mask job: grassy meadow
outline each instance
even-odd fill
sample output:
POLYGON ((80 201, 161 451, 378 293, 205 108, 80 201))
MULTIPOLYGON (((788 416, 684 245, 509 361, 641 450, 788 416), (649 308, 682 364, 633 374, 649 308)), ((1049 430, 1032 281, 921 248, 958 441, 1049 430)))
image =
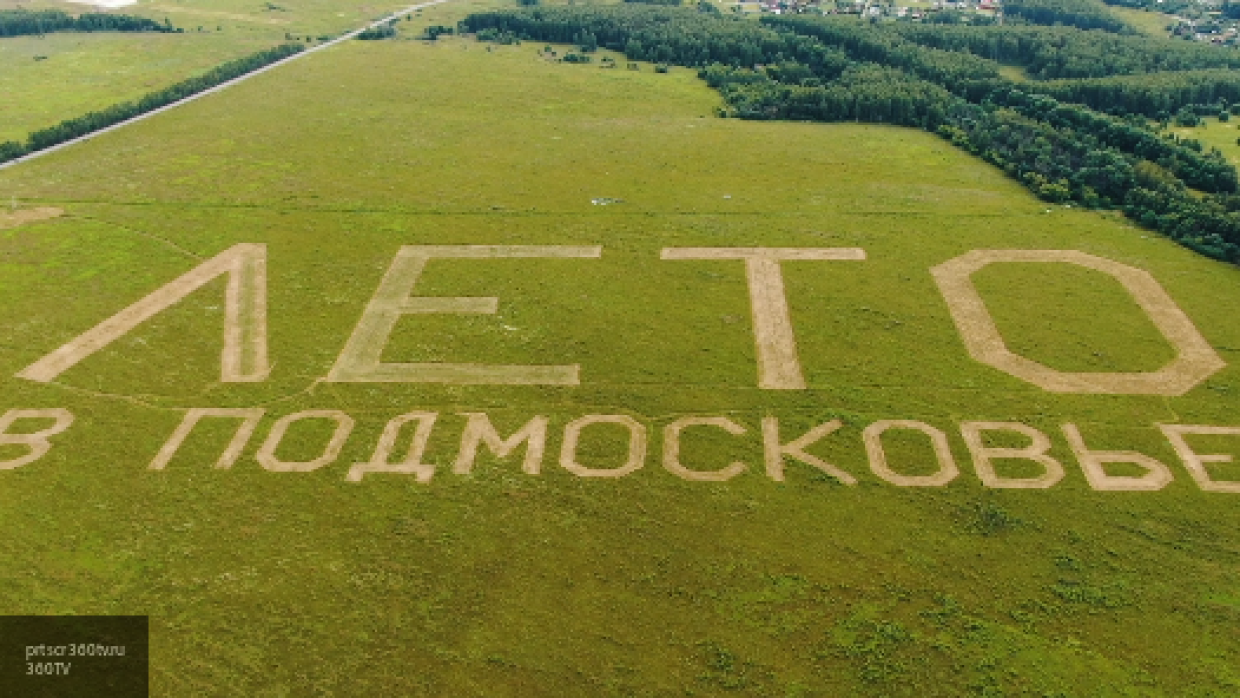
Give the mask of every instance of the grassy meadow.
POLYGON ((1169 130, 1179 136, 1198 140, 1206 148, 1216 148, 1224 154, 1229 162, 1240 167, 1240 127, 1240 118, 1233 117, 1226 122, 1221 122, 1216 118, 1203 118, 1201 125, 1194 127, 1187 127, 1171 126, 1169 130))
POLYGON ((223 62, 269 47, 273 42, 267 38, 222 41, 205 35, 101 33, 97 34, 59 33, 40 37, 16 37, 0 40, 0 60, 7 68, 0 72, 0 141, 23 141, 30 132, 124 101, 134 100, 192 75, 204 72, 223 62))
MULTIPOLYGON (((1108 215, 1043 204, 997 170, 920 131, 875 126, 746 122, 712 117, 719 98, 692 74, 548 62, 533 44, 501 47, 451 39, 348 43, 134 126, 0 172, 0 203, 63 208, 63 217, 0 230, 0 408, 68 407, 77 419, 42 460, 0 474, 0 614, 150 614, 154 695, 1222 696, 1240 690, 1240 512, 1235 495, 1201 492, 1155 424, 1234 425, 1240 392, 1240 273, 1108 215), (1149 271, 1229 365, 1181 397, 1050 394, 969 358, 929 269, 973 249, 1075 249, 1149 271), (402 245, 603 245, 600 259, 432 259, 414 292, 426 296, 498 296, 498 315, 407 315, 397 323, 382 360, 581 365, 579 387, 325 382, 325 377, 402 245), (12 376, 87 329, 236 243, 266 243, 271 377, 262 383, 219 383, 224 281, 215 281, 44 385, 12 376), (759 390, 745 273, 741 261, 660 261, 664 247, 863 247, 866 261, 782 263, 806 390, 759 390), (957 425, 964 420, 1020 421, 1046 432, 1068 475, 1050 490, 989 490, 979 484, 957 425), (943 488, 894 487, 870 472, 860 431, 878 419, 921 420, 946 432, 961 476, 943 488), (579 478, 557 464, 565 424, 588 414, 630 415, 650 434, 643 468, 621 479, 579 478), (276 418, 306 409, 342 409, 358 423, 335 462, 309 473, 266 472, 254 457, 276 418), (1168 464, 1176 480, 1157 493, 1090 490, 1059 426, 1076 423, 1093 449, 1143 452, 1168 464), (550 418, 547 454, 536 477, 482 449, 472 475, 452 473, 466 413, 483 411, 506 436, 538 414, 550 418), (429 484, 391 473, 345 482, 351 464, 369 460, 386 420, 414 410, 440 413, 423 460, 439 467, 429 484), (232 470, 211 469, 237 422, 205 419, 161 473, 146 467, 190 407, 265 407, 264 421, 232 470), (809 450, 860 480, 850 488, 789 457, 785 483, 764 475, 760 420, 778 416, 785 442, 832 418, 843 426, 809 450), (661 467, 664 426, 688 415, 725 416, 747 430, 737 437, 707 426, 686 430, 680 451, 686 467, 712 471, 739 460, 748 468, 728 482, 685 482, 661 467)), ((973 277, 1011 350, 1063 371, 1150 371, 1175 353, 1116 281, 1073 265, 1014 263, 987 267, 973 277)), ((583 432, 577 460, 590 468, 615 468, 627 451, 621 429, 602 426, 583 432)), ((883 439, 892 468, 908 475, 935 470, 925 437, 892 430, 883 439)), ((277 451, 283 460, 313 459, 330 435, 322 419, 294 425, 277 451)), ((1240 454, 1235 437, 1195 437, 1199 453, 1240 454)), ((1033 476, 1028 461, 1004 461, 1004 475, 1033 476)), ((1240 481, 1240 466, 1215 464, 1215 477, 1240 481)))
MULTIPOLYGON (((42 37, 31 36, 0 38, 0 139, 22 141, 30 132, 147 94, 206 71, 226 61, 248 55, 294 38, 311 45, 361 26, 388 13, 413 5, 415 1, 374 3, 327 0, 283 4, 232 0, 146 0, 113 12, 149 17, 159 21, 166 19, 186 31, 181 34, 56 32, 42 37)), ((473 0, 469 3, 451 3, 422 10, 400 25, 403 39, 413 40, 427 24, 453 25, 468 12, 495 5, 497 0, 473 0)), ((0 10, 53 8, 74 14, 96 10, 90 6, 65 2, 0 0, 0 10)))
POLYGON ((1165 37, 1169 34, 1168 27, 1175 23, 1175 16, 1169 14, 1120 6, 1110 5, 1107 10, 1148 36, 1157 37, 1165 37))

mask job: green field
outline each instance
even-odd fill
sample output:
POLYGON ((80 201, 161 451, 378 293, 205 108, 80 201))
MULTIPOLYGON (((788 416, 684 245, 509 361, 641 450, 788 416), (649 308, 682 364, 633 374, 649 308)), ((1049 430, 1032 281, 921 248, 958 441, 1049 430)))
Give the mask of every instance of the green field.
POLYGON ((132 100, 194 74, 204 72, 222 62, 269 47, 273 42, 267 38, 228 40, 203 35, 151 34, 142 35, 61 33, 43 37, 19 37, 0 40, 0 59, 7 67, 0 75, 0 141, 23 141, 28 133, 122 101, 132 100))
MULTIPOLYGON (((200 25, 203 32, 223 30, 258 32, 329 33, 341 33, 388 13, 417 3, 411 2, 374 2, 359 0, 301 0, 295 3, 266 2, 258 0, 140 0, 137 4, 104 11, 152 17, 161 20, 166 16, 176 25, 191 33, 197 33, 200 25)), ((55 8, 74 14, 83 12, 100 11, 88 5, 52 0, 0 0, 0 9, 23 8, 55 8)))
POLYGON ((1240 119, 1221 122, 1216 118, 1203 118, 1202 125, 1195 127, 1182 127, 1172 126, 1169 130, 1179 136, 1198 140, 1205 148, 1215 148, 1222 152, 1233 165, 1240 165, 1240 130, 1236 127, 1240 123, 1240 119))
POLYGON ((1174 24, 1176 20, 1173 15, 1113 5, 1108 5, 1108 10, 1146 35, 1154 37, 1164 37, 1168 35, 1168 26, 1174 24))
MULTIPOLYGON (((1240 551, 1236 494, 1202 492, 1156 424, 1234 426, 1240 388, 1240 273, 1106 214, 1044 204, 996 170, 924 132, 880 126, 750 122, 712 117, 720 99, 685 68, 667 74, 548 62, 532 44, 503 47, 452 40, 349 42, 185 107, 0 173, 0 203, 63 208, 63 217, 0 230, 0 408, 69 408, 76 420, 40 461, 0 473, 0 614, 150 614, 154 695, 745 695, 764 696, 925 695, 1224 696, 1240 690, 1240 551), (1180 396, 1051 393, 970 358, 930 269, 973 250, 1077 250, 1149 272, 1228 365, 1180 396), (415 295, 499 298, 497 315, 408 314, 398 320, 382 361, 580 366, 580 386, 330 382, 325 380, 402 245, 602 246, 599 258, 432 259, 415 295), (266 244, 270 378, 256 383, 219 382, 225 282, 218 279, 43 385, 13 375, 117 312, 239 242, 266 244), (806 389, 760 389, 744 263, 660 259, 664 249, 680 247, 863 248, 865 261, 783 261, 783 277, 806 389), (983 488, 960 433, 964 421, 1020 422, 1046 433, 1067 476, 1050 490, 983 488), (876 420, 918 420, 945 432, 961 475, 944 487, 897 487, 872 472, 861 432, 876 420), (649 435, 644 467, 623 478, 579 477, 560 463, 565 426, 586 415, 627 415, 649 435), (269 472, 255 458, 276 419, 304 410, 341 410, 357 422, 338 457, 312 472, 269 472), (1156 493, 1092 490, 1060 426, 1076 424, 1091 449, 1140 452, 1166 463, 1175 480, 1156 493), (550 421, 540 475, 481 450, 471 475, 453 473, 467 414, 484 411, 505 436, 540 414, 550 421), (378 472, 347 482, 352 464, 369 461, 387 420, 415 411, 439 413, 422 461, 438 466, 431 481, 378 472), (238 421, 204 419, 161 472, 147 467, 190 408, 266 408, 261 424, 231 470, 212 469, 238 421), (783 483, 764 473, 762 418, 778 417, 784 443, 833 418, 842 426, 808 450, 859 480, 849 487, 788 456, 783 483), (683 431, 680 463, 713 472, 741 460, 746 470, 725 482, 687 481, 664 467, 665 426, 690 416, 730 418, 745 434, 700 425, 683 431)), ((1176 353, 1115 279, 1076 265, 1022 263, 990 265, 972 277, 1010 350, 1063 372, 1155 371, 1176 353)), ((914 477, 937 470, 925 435, 892 429, 882 439, 891 469, 914 477)), ((583 431, 575 462, 599 471, 626 460, 626 432, 614 423, 583 431)), ((312 419, 294 424, 276 452, 282 461, 308 461, 324 451, 331 423, 312 419)), ((1190 443, 1201 454, 1240 454, 1235 437, 1197 436, 1190 443)), ((1031 460, 1004 460, 1000 472, 1011 479, 1038 475, 1031 460)), ((1212 464, 1217 481, 1240 481, 1240 466, 1212 464)), ((990 434, 989 445, 1024 446, 1009 432, 990 434)), ((21 457, 24 447, 0 445, 0 459, 21 457)), ((1115 463, 1111 475, 1140 475, 1132 464, 1115 463)))
MULTIPOLYGON (((113 11, 169 21, 186 31, 182 34, 82 33, 68 32, 0 39, 0 141, 23 141, 28 133, 123 101, 132 100, 207 70, 225 61, 266 49, 292 38, 317 45, 322 37, 332 37, 359 27, 387 13, 410 6, 415 1, 370 3, 329 0, 266 7, 267 3, 230 0, 191 3, 185 0, 145 1, 113 11)), ((468 11, 460 3, 426 9, 400 25, 403 38, 414 39, 427 24, 453 25, 468 11)), ((74 14, 93 10, 88 6, 61 2, 0 0, 0 9, 25 8, 55 8, 74 14)), ((488 0, 470 2, 471 10, 495 4, 488 0)))

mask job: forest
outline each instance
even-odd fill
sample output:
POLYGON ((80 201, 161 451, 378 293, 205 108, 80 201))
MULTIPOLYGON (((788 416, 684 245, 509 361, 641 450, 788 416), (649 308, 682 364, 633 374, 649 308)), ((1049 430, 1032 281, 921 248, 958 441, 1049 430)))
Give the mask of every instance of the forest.
POLYGON ((166 20, 162 23, 147 18, 121 14, 97 13, 84 13, 76 17, 59 10, 20 10, 0 10, 0 37, 31 35, 39 36, 50 33, 59 32, 178 32, 183 30, 174 27, 166 20))
MULTIPOLYGON (((1102 0, 1108 5, 1124 7, 1162 13, 1175 14, 1189 8, 1193 8, 1198 5, 1192 0, 1102 0)), ((1224 8, 1230 1, 1224 0, 1224 8)))
POLYGON ((461 23, 463 32, 576 44, 584 54, 601 47, 621 52, 631 59, 691 67, 724 98, 723 117, 883 123, 923 128, 998 167, 1046 201, 1120 210, 1130 219, 1213 258, 1240 263, 1240 181, 1235 170, 1219 152, 1159 130, 1147 117, 1164 118, 1182 109, 1224 109, 1240 95, 1226 68, 1240 67, 1240 54, 1223 48, 1133 36, 1113 30, 1024 25, 984 27, 870 23, 850 17, 766 16, 759 22, 686 8, 630 4, 606 7, 537 7, 472 14, 461 23), (1010 81, 999 73, 1003 64, 1020 65, 1034 75, 1057 80, 1010 81))
MULTIPOLYGON (((994 27, 934 26, 901 23, 885 25, 875 29, 916 44, 956 52, 966 52, 985 59, 1021 67, 1033 79, 1088 78, 1157 72, 1240 67, 1240 53, 1200 43, 1173 39, 1122 35, 1099 31, 1085 31, 1067 27, 1006 25, 994 27)), ((838 31, 845 34, 856 32, 856 21, 841 17, 814 20, 828 26, 839 25, 838 31)), ((771 17, 769 21, 796 20, 801 18, 771 17)))
POLYGON ((1211 115, 1227 111, 1229 106, 1240 104, 1240 73, 1225 69, 1209 69, 1197 71, 1164 72, 1141 75, 1128 75, 1099 78, 1047 81, 1031 85, 1030 89, 1070 102, 1081 104, 1113 114, 1134 114, 1161 121, 1167 121, 1183 110, 1211 115))
POLYGON ((1106 10, 1105 6, 1089 0, 1005 0, 1003 4, 1005 19, 1009 21, 1016 20, 1038 25, 1061 25, 1088 30, 1095 29, 1119 33, 1135 34, 1137 32, 1125 22, 1106 10))

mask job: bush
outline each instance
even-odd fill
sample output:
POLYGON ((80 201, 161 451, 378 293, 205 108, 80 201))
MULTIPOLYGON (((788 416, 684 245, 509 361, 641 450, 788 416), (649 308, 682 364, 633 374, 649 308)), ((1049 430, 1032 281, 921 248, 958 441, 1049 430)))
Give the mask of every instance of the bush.
POLYGON ((591 32, 583 30, 574 36, 573 43, 577 44, 581 53, 591 53, 598 50, 599 44, 596 36, 591 32))
POLYGON ((25 147, 19 143, 12 141, 9 141, 0 143, 0 162, 6 162, 25 155, 27 151, 25 147))
MULTIPOLYGON (((379 40, 391 38, 395 36, 397 32, 392 23, 386 23, 367 29, 356 36, 357 40, 379 40)), ((320 41, 324 38, 320 36, 320 41)))
POLYGON ((450 35, 454 34, 454 28, 442 25, 433 25, 427 27, 424 31, 423 38, 432 41, 437 40, 438 36, 443 35, 450 35))
POLYGON ((475 37, 478 41, 498 43, 504 45, 520 44, 520 39, 515 33, 493 28, 486 28, 478 30, 475 37))
POLYGON ((1195 112, 1188 109, 1182 109, 1173 116, 1173 121, 1177 126, 1186 127, 1194 127, 1201 124, 1201 119, 1195 112))

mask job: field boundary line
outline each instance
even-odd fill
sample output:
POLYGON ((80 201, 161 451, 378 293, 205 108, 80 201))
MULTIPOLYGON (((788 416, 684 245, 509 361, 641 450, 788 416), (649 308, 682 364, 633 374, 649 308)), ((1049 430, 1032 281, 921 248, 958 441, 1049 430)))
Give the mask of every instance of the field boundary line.
POLYGON ((347 41, 352 40, 365 31, 404 17, 425 8, 445 3, 452 0, 429 0, 397 11, 344 34, 332 40, 304 50, 207 89, 153 110, 81 136, 0 164, 0 171, 63 149, 144 120, 218 92, 284 65, 347 41))

